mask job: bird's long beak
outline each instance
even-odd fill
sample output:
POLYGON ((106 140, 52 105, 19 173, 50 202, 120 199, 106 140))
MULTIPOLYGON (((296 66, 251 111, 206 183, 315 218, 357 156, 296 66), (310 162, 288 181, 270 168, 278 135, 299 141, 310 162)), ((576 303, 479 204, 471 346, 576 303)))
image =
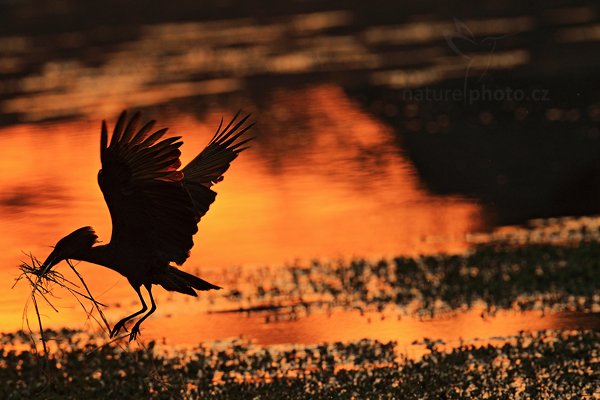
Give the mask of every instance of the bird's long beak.
POLYGON ((43 275, 47 273, 54 265, 58 264, 61 260, 61 259, 57 253, 56 250, 53 250, 41 266, 40 269, 41 270, 40 274, 43 275))

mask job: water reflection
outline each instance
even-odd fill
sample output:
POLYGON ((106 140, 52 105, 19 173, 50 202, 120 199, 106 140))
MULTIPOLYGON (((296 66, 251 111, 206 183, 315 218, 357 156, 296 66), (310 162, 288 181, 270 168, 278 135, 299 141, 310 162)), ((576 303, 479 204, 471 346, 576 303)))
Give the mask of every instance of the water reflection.
MULTIPOLYGON (((493 71, 523 69, 544 73, 549 62, 567 67, 570 61, 539 50, 536 46, 544 44, 559 53, 570 50, 564 46, 574 42, 598 42, 598 12, 592 7, 551 8, 541 15, 523 15, 519 7, 505 17, 475 16, 463 20, 442 15, 410 15, 405 18, 387 18, 385 8, 378 14, 361 15, 360 10, 344 9, 310 12, 308 6, 306 12, 257 18, 247 16, 204 19, 193 21, 130 21, 126 24, 105 27, 100 21, 78 30, 52 31, 43 36, 12 35, 0 36, 0 73, 7 74, 7 79, 0 79, 0 109, 8 122, 15 117, 21 120, 33 121, 80 116, 97 118, 116 113, 125 105, 145 106, 168 104, 176 99, 205 98, 219 94, 244 93, 253 85, 259 83, 262 90, 286 86, 292 83, 332 82, 347 86, 374 85, 395 88, 416 87, 464 77, 466 68, 473 74, 481 75, 493 71), (566 22, 577 25, 565 27, 566 22)), ((583 64, 598 65, 592 51, 582 51, 586 58, 579 61, 583 64)), ((73 14, 84 11, 74 7, 73 14)), ((392 7, 390 13, 400 12, 392 7)))
MULTIPOLYGON (((52 243, 78 226, 92 225, 105 242, 110 238, 110 217, 95 179, 99 166, 99 119, 113 117, 125 107, 147 108, 174 132, 184 135, 183 162, 189 161, 206 143, 221 117, 240 105, 253 110, 259 123, 255 145, 238 160, 218 188, 219 198, 201 224, 187 269, 209 275, 217 284, 231 266, 281 265, 296 258, 377 257, 467 250, 466 235, 483 227, 481 204, 454 194, 465 193, 515 213, 497 221, 520 221, 529 217, 575 213, 584 196, 591 205, 582 212, 597 211, 595 196, 597 169, 567 169, 561 165, 588 159, 595 167, 598 112, 594 91, 581 93, 567 73, 597 68, 598 13, 595 7, 552 7, 542 13, 526 13, 518 1, 497 16, 476 13, 470 5, 452 11, 465 12, 464 31, 450 15, 424 15, 407 6, 390 3, 374 14, 358 8, 323 11, 307 3, 296 13, 273 10, 257 16, 226 8, 200 16, 183 7, 155 18, 143 17, 144 11, 123 12, 109 25, 99 19, 85 27, 49 18, 47 9, 16 4, 7 8, 6 29, 15 33, 0 36, 0 204, 0 279, 12 283, 21 249, 45 257, 52 243), (467 72, 477 79, 504 70, 498 84, 530 90, 531 77, 543 79, 531 85, 577 96, 577 102, 552 96, 552 104, 536 102, 463 105, 402 100, 397 90, 435 85, 463 88, 467 72), (462 35, 458 53, 445 40, 454 33, 462 35), (536 155, 523 150, 545 146, 560 150, 536 155), (554 195, 554 181, 539 176, 560 177, 560 195, 554 195), (488 37, 504 37, 490 50, 488 37), (565 83, 554 81, 567 71, 565 83), (507 191, 512 181, 524 184, 507 191), (53 120, 47 124, 18 124, 53 120), (24 33, 29 25, 36 34, 24 33)), ((79 266, 101 301, 129 308, 133 293, 121 276, 100 267, 79 266)), ((28 290, 21 286, 13 291, 0 291, 0 330, 20 329, 22 305, 28 290)), ((322 340, 338 340, 346 334, 323 321, 324 316, 312 316, 303 329, 291 324, 278 340, 298 340, 318 323, 334 332, 322 340)), ((52 316, 54 323, 68 325, 81 321, 81 315, 66 298, 59 314, 52 316)), ((212 315, 207 317, 222 329, 210 337, 237 335, 240 321, 212 315)), ((63 10, 69 21, 87 21, 88 11, 71 2, 63 10)), ((359 336, 401 328, 388 322, 390 327, 360 325, 353 333, 359 336)), ((218 294, 209 294, 208 303, 190 307, 196 318, 218 294)), ((174 322, 173 336, 185 335, 184 322, 174 322)), ((188 298, 168 302, 180 310, 188 298)), ((206 325, 198 323, 193 332, 201 332, 206 325)), ((270 328, 261 324, 263 338, 270 328)), ((171 297, 162 292, 159 302, 171 297)))
MULTIPOLYGON (((307 89, 276 93, 267 107, 256 117, 261 124, 255 146, 240 157, 218 187, 218 200, 201 223, 191 258, 185 268, 209 270, 218 277, 217 270, 235 265, 269 264, 280 265, 295 258, 369 256, 463 251, 468 247, 464 237, 477 227, 479 207, 473 202, 458 198, 433 196, 420 188, 409 163, 395 148, 391 129, 368 116, 336 86, 323 86, 307 89)), ((0 247, 8 250, 2 254, 1 272, 8 283, 15 274, 19 250, 30 250, 42 258, 56 239, 80 226, 92 225, 104 242, 110 238, 110 217, 95 178, 99 167, 98 152, 98 121, 6 128, 0 132, 0 145, 7 150, 7 156, 0 160, 0 169, 11 172, 0 177, 3 199, 0 211, 3 222, 0 247)), ((162 121, 172 132, 184 135, 183 158, 184 165, 207 142, 218 122, 220 111, 214 110, 200 118, 188 115, 162 121)), ((100 299, 111 304, 132 293, 120 283, 116 289, 108 290, 120 277, 91 266, 81 266, 95 293, 108 292, 100 299)), ((22 287, 19 292, 0 295, 3 301, 20 305, 26 295, 22 287)), ((18 328, 13 323, 19 319, 6 316, 2 323, 10 321, 4 328, 18 328)))
POLYGON ((331 314, 313 314, 299 320, 289 320, 266 324, 262 315, 231 315, 209 314, 200 319, 191 319, 181 315, 173 315, 169 322, 178 325, 177 320, 186 325, 186 329, 165 333, 161 328, 165 324, 157 320, 147 323, 148 334, 155 338, 165 337, 169 341, 176 343, 196 344, 188 338, 204 340, 216 340, 233 337, 243 337, 264 345, 292 343, 305 344, 340 341, 347 342, 368 338, 383 341, 397 341, 401 349, 414 356, 422 355, 423 348, 412 348, 411 344, 426 337, 443 340, 454 346, 461 339, 482 339, 515 335, 524 329, 533 331, 547 329, 597 329, 600 325, 600 319, 589 314, 563 313, 544 315, 538 312, 517 313, 513 312, 501 312, 493 318, 487 319, 481 318, 479 309, 434 320, 424 320, 413 317, 403 317, 374 313, 362 315, 356 312, 346 312, 338 311, 331 314))

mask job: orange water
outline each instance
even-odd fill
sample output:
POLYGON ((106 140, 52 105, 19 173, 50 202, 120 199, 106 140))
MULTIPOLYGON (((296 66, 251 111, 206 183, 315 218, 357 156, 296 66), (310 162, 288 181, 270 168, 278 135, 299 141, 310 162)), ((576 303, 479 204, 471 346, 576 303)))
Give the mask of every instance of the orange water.
MULTIPOLYGON (((433 196, 420 185, 412 166, 395 144, 392 129, 366 114, 336 86, 324 85, 275 95, 271 105, 255 117, 257 124, 255 145, 235 161, 222 182, 217 185, 218 198, 200 224, 192 255, 183 268, 192 271, 200 269, 205 277, 220 285, 219 276, 231 266, 251 267, 260 265, 279 266, 297 259, 352 257, 378 257, 395 255, 462 251, 466 249, 465 235, 481 226, 479 219, 480 208, 475 202, 453 197, 433 196), (275 114, 277 109, 298 109, 294 117, 275 114), (288 120, 287 125, 274 123, 288 120)), ((10 291, 23 250, 44 258, 58 239, 80 226, 93 225, 103 242, 110 240, 111 220, 95 178, 99 167, 99 120, 34 125, 19 125, 0 129, 0 194, 0 272, 5 289, 0 292, 0 331, 21 329, 23 308, 28 291, 27 285, 21 284, 10 291)), ((120 302, 122 309, 110 308, 105 312, 113 322, 138 306, 136 297, 124 278, 104 268, 82 263, 78 267, 100 302, 113 305, 120 302)), ((172 134, 184 135, 183 162, 190 160, 210 138, 221 115, 231 116, 227 110, 214 109, 200 117, 189 115, 167 115, 159 120, 159 125, 170 126, 172 134)), ((49 326, 83 326, 82 313, 71 300, 63 298, 55 300, 61 307, 59 313, 47 309, 45 323, 49 326)), ((186 304, 184 296, 170 296, 158 293, 158 301, 186 304)), ((201 303, 191 303, 188 312, 200 316, 209 307, 201 303)), ((159 321, 164 315, 164 304, 154 318, 159 321)), ((189 332, 175 324, 171 330, 189 332)), ((315 322, 309 319, 305 322, 309 328, 315 322)), ((238 334, 232 328, 228 336, 238 334)), ((218 300, 219 294, 210 294, 218 300)))

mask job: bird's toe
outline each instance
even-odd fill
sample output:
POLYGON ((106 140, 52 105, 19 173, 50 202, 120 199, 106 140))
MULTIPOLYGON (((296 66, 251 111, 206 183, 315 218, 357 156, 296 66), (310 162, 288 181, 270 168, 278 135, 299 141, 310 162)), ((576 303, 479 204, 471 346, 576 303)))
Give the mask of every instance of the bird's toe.
POLYGON ((109 335, 109 336, 111 339, 115 337, 118 333, 120 329, 118 326, 115 326, 111 331, 109 335))
POLYGON ((116 324, 115 325, 111 331, 109 337, 112 338, 116 337, 120 331, 122 329, 126 331, 127 333, 127 329, 124 324, 121 321, 116 324))
POLYGON ((129 342, 136 340, 138 335, 141 336, 141 334, 139 329, 136 325, 132 330, 130 334, 129 342))

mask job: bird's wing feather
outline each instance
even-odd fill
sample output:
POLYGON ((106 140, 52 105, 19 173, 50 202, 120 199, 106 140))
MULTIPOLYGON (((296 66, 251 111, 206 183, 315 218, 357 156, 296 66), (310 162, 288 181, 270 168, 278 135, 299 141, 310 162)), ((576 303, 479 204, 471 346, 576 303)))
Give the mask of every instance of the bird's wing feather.
POLYGON ((247 115, 238 121, 239 111, 224 129, 222 120, 213 138, 202 152, 182 169, 183 175, 183 184, 190 194, 194 205, 194 210, 197 221, 208 211, 209 207, 215 200, 216 193, 210 189, 212 185, 220 182, 231 163, 237 157, 239 153, 248 148, 246 144, 254 138, 245 138, 241 136, 255 124, 245 124, 251 115, 247 115))
POLYGON ((171 261, 181 264, 186 260, 193 245, 192 237, 197 231, 197 217, 189 194, 183 186, 183 173, 177 170, 181 164, 179 159, 181 142, 179 137, 162 139, 167 129, 162 129, 150 134, 154 124, 154 120, 138 129, 140 116, 137 112, 127 123, 127 115, 123 111, 115 127, 110 143, 106 123, 102 123, 101 142, 101 156, 102 168, 98 175, 98 181, 111 215, 113 226, 111 243, 125 246, 131 251, 146 255, 153 254, 164 261, 171 261))

